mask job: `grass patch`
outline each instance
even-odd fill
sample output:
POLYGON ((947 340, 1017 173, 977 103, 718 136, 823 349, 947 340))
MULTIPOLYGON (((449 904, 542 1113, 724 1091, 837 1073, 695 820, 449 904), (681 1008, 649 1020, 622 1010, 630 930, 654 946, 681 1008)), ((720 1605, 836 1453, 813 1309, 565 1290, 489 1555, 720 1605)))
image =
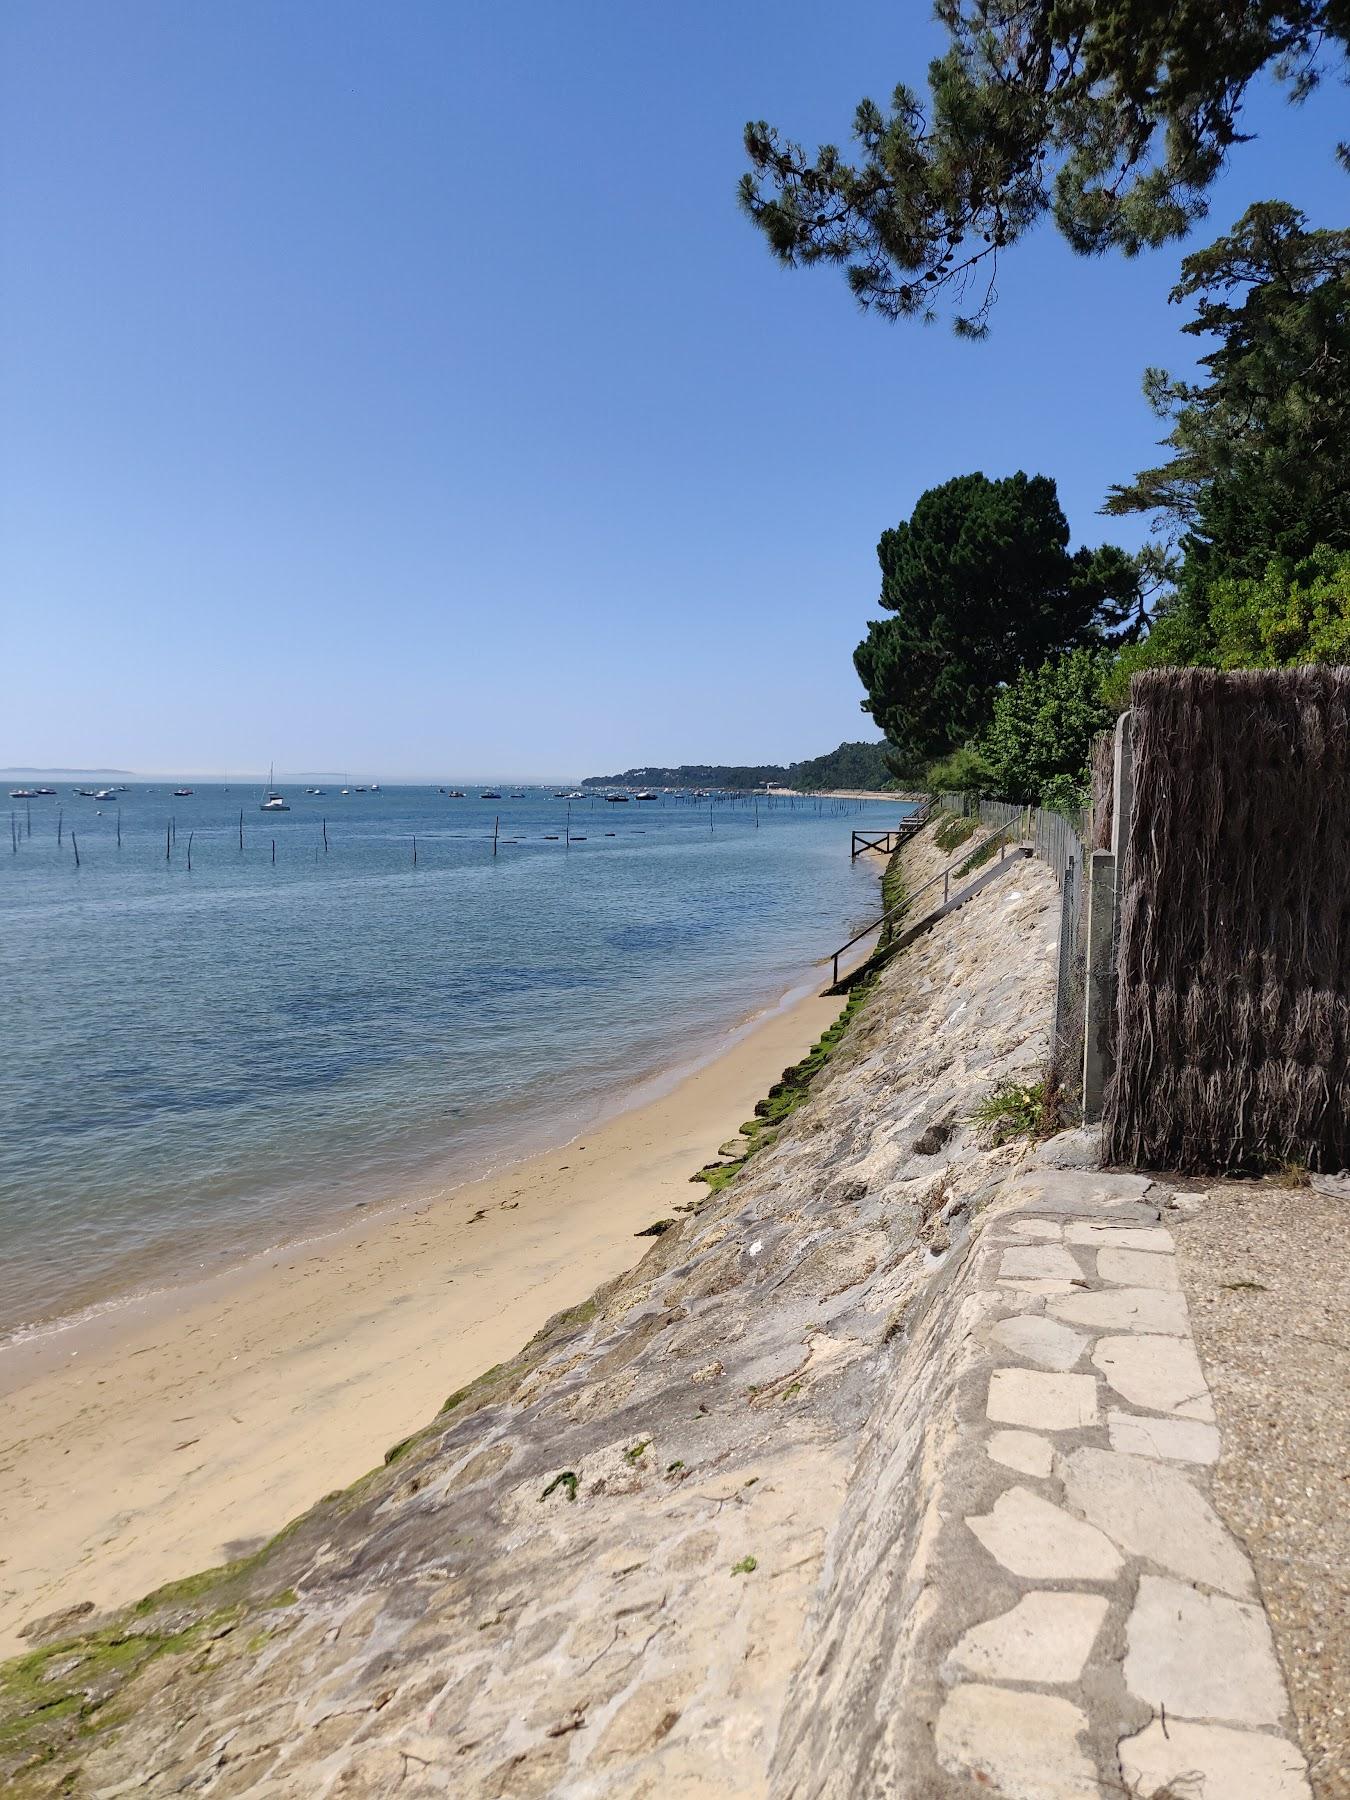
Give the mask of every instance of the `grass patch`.
POLYGON ((971 1115, 972 1122, 985 1129, 995 1145, 1001 1145, 1019 1137, 1039 1138, 1047 1135, 1051 1126, 1047 1110, 1047 1090, 1044 1080, 1030 1085, 1006 1080, 985 1097, 971 1115))
POLYGON ((560 1488, 564 1489, 568 1502, 575 1502, 579 1478, 574 1471, 567 1470, 560 1473, 547 1485, 540 1497, 540 1503, 547 1501, 554 1492, 560 1488))
POLYGON ((0 1666, 0 1783, 12 1775, 33 1774, 70 1748, 72 1738, 84 1737, 111 1722, 101 1715, 127 1679, 159 1656, 190 1650, 238 1620, 244 1609, 240 1606, 220 1611, 173 1632, 128 1629, 125 1625, 115 1625, 21 1655, 0 1666))
POLYGON ((958 878, 974 871, 991 861, 1001 848, 1010 838, 1011 827, 1006 827, 995 834, 964 860, 956 871, 958 878))
POLYGON ((757 1567, 757 1558, 753 1555, 748 1555, 732 1566, 731 1575, 746 1574, 753 1572, 757 1567))
POLYGON ((978 817, 949 814, 945 817, 939 825, 934 835, 934 842, 939 849, 947 853, 953 852, 970 839, 978 829, 979 823, 978 817))

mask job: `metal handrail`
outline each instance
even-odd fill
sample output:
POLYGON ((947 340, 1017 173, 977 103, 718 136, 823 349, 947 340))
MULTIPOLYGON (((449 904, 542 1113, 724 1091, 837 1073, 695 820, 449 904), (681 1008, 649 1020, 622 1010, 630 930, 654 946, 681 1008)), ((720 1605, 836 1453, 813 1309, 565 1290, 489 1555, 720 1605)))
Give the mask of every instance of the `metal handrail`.
POLYGON ((1006 858, 1010 825, 1006 823, 961 858, 936 873, 894 907, 890 908, 877 920, 863 929, 834 952, 832 958, 833 972, 832 983, 837 986, 839 978, 839 957, 854 945, 885 925, 894 914, 907 912, 917 898, 940 879, 943 881, 943 905, 950 898, 950 877, 953 871, 963 866, 981 851, 994 844, 999 844, 1000 862, 1006 858))

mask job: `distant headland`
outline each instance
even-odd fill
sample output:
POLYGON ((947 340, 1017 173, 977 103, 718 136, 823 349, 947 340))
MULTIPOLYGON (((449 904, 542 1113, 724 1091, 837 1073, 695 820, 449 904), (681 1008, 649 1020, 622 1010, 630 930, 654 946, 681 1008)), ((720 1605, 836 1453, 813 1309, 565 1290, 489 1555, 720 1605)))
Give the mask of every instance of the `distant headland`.
POLYGON ((885 760, 892 749, 884 740, 841 743, 833 752, 788 765, 689 765, 631 768, 615 775, 585 777, 582 787, 648 786, 681 788, 699 787, 746 791, 775 785, 804 792, 844 789, 878 791, 898 785, 895 772, 885 760))

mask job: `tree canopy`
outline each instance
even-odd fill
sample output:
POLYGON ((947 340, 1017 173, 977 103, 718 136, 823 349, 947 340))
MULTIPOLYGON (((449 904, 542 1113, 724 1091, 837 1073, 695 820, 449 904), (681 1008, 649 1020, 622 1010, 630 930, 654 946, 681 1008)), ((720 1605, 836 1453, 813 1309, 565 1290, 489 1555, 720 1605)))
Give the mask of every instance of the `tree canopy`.
POLYGON ((1189 335, 1218 339, 1217 347, 1199 359, 1206 381, 1175 381, 1159 368, 1146 371, 1145 392, 1155 411, 1173 427, 1163 441, 1174 453, 1165 463, 1111 489, 1106 512, 1158 512, 1184 542, 1193 572, 1259 577, 1272 557, 1301 558, 1319 544, 1350 549, 1350 230, 1308 230, 1305 216, 1284 202, 1266 202, 1250 207, 1228 235, 1185 258, 1171 301, 1196 300, 1195 316, 1181 328, 1189 335))
POLYGON ((1132 559, 1114 546, 1069 552, 1069 530, 1052 478, 1020 472, 1000 481, 975 473, 955 478, 922 494, 909 521, 883 533, 877 550, 883 577, 879 604, 894 616, 872 623, 853 660, 868 694, 863 705, 903 755, 931 758, 970 736, 987 720, 996 687, 1058 652, 1132 630, 1140 603, 1138 571, 1132 559))
POLYGON ((978 336, 986 330, 1000 254, 1047 212, 1073 248, 1085 254, 1118 248, 1129 254, 1180 237, 1206 209, 1206 194, 1230 148, 1241 141, 1242 98, 1255 76, 1270 68, 1298 98, 1333 64, 1340 70, 1350 43, 1350 0, 1115 0, 938 0, 936 13, 951 37, 950 49, 928 67, 928 105, 906 84, 895 87, 888 113, 867 98, 856 109, 853 131, 861 156, 853 163, 828 143, 813 156, 762 120, 746 125, 745 145, 752 167, 741 179, 740 201, 785 265, 839 264, 858 303, 887 317, 934 317, 940 301, 951 306, 957 331, 978 336))

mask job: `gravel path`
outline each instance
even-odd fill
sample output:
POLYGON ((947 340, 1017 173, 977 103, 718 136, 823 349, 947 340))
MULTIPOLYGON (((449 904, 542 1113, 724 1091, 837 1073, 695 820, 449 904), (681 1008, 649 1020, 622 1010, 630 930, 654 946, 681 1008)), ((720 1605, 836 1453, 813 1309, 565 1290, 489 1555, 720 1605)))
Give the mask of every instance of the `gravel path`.
POLYGON ((1281 1189, 1243 1182, 1212 1189, 1194 1217, 1172 1226, 1194 1332, 1222 1429, 1223 1453, 1214 1480, 1214 1503, 1252 1558, 1273 1628, 1318 1800, 1350 1797, 1350 1301, 1350 1201, 1307 1188, 1281 1189))

